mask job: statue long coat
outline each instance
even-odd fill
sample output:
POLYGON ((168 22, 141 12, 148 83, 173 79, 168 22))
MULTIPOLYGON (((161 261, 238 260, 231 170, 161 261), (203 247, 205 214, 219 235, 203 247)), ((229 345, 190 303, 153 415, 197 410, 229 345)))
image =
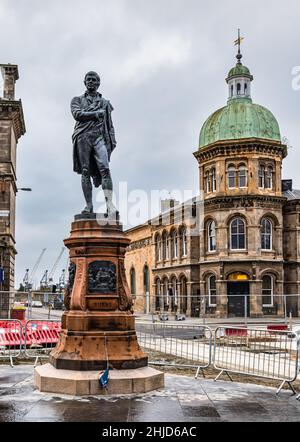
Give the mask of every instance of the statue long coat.
MULTIPOLYGON (((98 93, 96 99, 91 103, 88 98, 88 94, 86 93, 82 96, 73 98, 71 105, 71 111, 73 116, 76 121, 74 132, 72 137, 73 143, 73 170, 79 174, 82 174, 81 164, 80 163, 78 153, 78 145, 77 141, 80 134, 93 130, 97 125, 97 121, 93 119, 91 120, 88 113, 103 109, 106 110, 104 121, 104 137, 108 153, 109 161, 112 151, 115 149, 116 145, 115 133, 112 121, 111 114, 113 108, 110 102, 102 97, 102 95, 98 93)), ((90 167, 90 174, 93 178, 95 186, 98 187, 101 185, 101 175, 96 165, 95 159, 91 156, 90 167)))

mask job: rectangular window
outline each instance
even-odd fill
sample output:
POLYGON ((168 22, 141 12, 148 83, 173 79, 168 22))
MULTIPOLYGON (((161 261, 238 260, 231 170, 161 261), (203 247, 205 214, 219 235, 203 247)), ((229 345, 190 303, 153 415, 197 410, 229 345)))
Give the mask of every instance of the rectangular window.
POLYGON ((217 306, 217 302, 216 283, 216 279, 215 277, 211 277, 208 281, 209 289, 209 307, 215 307, 217 306))
POLYGON ((246 188, 247 186, 247 173, 246 169, 241 169, 239 172, 239 188, 246 188))
POLYGON ((273 278, 270 276, 266 276, 263 278, 262 295, 262 301, 263 307, 273 307, 274 305, 274 297, 273 278))
POLYGON ((228 173, 228 185, 229 189, 235 189, 236 187, 236 172, 234 170, 230 170, 228 173))

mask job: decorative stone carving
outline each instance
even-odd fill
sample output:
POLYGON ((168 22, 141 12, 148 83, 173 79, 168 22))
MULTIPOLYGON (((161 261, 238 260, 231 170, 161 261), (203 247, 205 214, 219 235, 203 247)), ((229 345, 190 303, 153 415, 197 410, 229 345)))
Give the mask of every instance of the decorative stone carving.
POLYGON ((64 302, 66 309, 66 310, 70 310, 71 295, 74 283, 76 270, 76 266, 75 263, 71 262, 70 262, 68 271, 69 273, 69 280, 65 291, 64 298, 64 302))
POLYGON ((144 248, 152 244, 151 238, 146 238, 146 239, 134 242, 128 247, 128 251, 131 251, 140 249, 144 248))
POLYGON ((119 280, 118 284, 119 304, 119 310, 122 311, 130 311, 132 307, 132 299, 128 285, 126 277, 125 267, 123 262, 119 261, 119 280))
POLYGON ((88 273, 88 289, 89 293, 109 294, 116 292, 116 268, 115 264, 109 261, 96 261, 89 264, 88 273))

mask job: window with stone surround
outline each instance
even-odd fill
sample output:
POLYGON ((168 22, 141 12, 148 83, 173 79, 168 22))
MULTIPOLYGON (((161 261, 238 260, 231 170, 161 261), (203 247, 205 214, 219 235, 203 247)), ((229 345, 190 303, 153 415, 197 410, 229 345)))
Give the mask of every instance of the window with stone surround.
POLYGON ((245 221, 241 218, 235 218, 235 219, 231 221, 230 228, 230 246, 231 250, 242 250, 240 251, 246 250, 246 225, 245 221))
POLYGON ((162 245, 161 236, 158 234, 155 239, 156 257, 156 261, 161 261, 162 257, 162 245))
POLYGON ((230 166, 228 169, 228 185, 229 189, 235 189, 236 187, 236 170, 234 166, 230 166))
POLYGON ((272 166, 270 166, 267 168, 266 175, 266 188, 269 189, 273 189, 273 177, 274 171, 272 166))
POLYGON ((245 165, 241 165, 239 168, 238 181, 238 187, 241 188, 246 188, 248 184, 247 183, 247 169, 245 165))
POLYGON ((211 186, 210 173, 208 170, 205 175, 205 183, 206 193, 210 193, 211 191, 211 186))
POLYGON ((216 282, 216 277, 213 275, 208 277, 207 281, 208 295, 208 299, 209 307, 216 307, 217 305, 217 301, 216 282))
POLYGON ((175 229, 172 233, 172 259, 177 259, 178 257, 178 239, 177 232, 175 229))
POLYGON ((214 167, 212 170, 212 192, 216 192, 217 188, 216 170, 214 167))
POLYGON ((265 167, 264 165, 260 165, 259 168, 259 177, 258 175, 259 183, 259 187, 260 189, 264 189, 265 187, 265 167))
POLYGON ((208 246, 208 252, 215 252, 216 250, 216 225, 214 221, 209 221, 207 227, 208 246))
POLYGON ((163 235, 163 260, 164 260, 168 261, 170 258, 170 250, 169 235, 166 231, 163 235))
POLYGON ((180 235, 181 251, 182 257, 186 257, 187 255, 187 231, 185 227, 182 227, 180 231, 180 235))
POLYGON ((267 275, 266 274, 263 278, 262 287, 262 301, 263 307, 273 307, 274 305, 274 280, 273 276, 267 275))
POLYGON ((261 230, 261 245, 262 251, 271 251, 273 248, 273 225, 270 219, 266 218, 265 217, 262 221, 261 230))
POLYGON ((131 294, 136 294, 136 274, 135 269, 133 266, 130 271, 130 282, 131 290, 131 294))

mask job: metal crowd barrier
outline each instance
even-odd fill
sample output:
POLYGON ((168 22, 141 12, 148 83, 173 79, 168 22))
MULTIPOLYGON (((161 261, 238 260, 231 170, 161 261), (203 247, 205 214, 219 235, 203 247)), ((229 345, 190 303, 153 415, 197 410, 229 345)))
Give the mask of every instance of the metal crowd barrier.
POLYGON ((214 354, 213 361, 215 369, 221 370, 215 380, 216 382, 224 372, 232 381, 232 378, 229 373, 232 373, 265 378, 282 382, 276 394, 279 394, 286 383, 295 395, 296 392, 292 384, 296 379, 299 373, 299 355, 300 341, 299 336, 292 332, 232 327, 220 327, 215 330, 214 354))
POLYGON ((172 366, 180 368, 193 368, 197 369, 196 376, 197 379, 201 369, 204 376, 204 370, 210 366, 212 362, 212 332, 210 328, 205 326, 181 325, 174 325, 162 323, 150 323, 136 322, 136 332, 140 346, 148 350, 160 353, 181 359, 191 361, 191 363, 171 362, 164 360, 153 360, 149 362, 151 365, 172 366))
POLYGON ((25 322, 24 331, 24 351, 26 358, 35 358, 35 367, 39 360, 43 359, 48 358, 51 351, 56 345, 58 341, 61 330, 61 320, 29 320, 25 322))
POLYGON ((20 357, 22 350, 23 330, 21 321, 17 320, 9 319, 0 319, 0 359, 9 359, 11 367, 15 366, 13 365, 13 359, 20 357))

